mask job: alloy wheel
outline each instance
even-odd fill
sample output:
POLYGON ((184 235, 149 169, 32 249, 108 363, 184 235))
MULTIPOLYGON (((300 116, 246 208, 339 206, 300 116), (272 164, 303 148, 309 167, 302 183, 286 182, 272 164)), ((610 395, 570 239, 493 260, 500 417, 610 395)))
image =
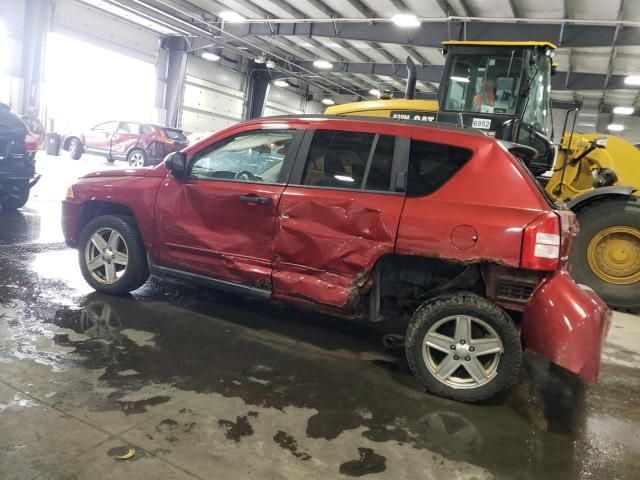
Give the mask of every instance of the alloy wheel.
POLYGON ((444 318, 433 325, 426 333, 423 340, 423 358, 428 369, 435 378, 446 385, 457 389, 476 388, 486 384, 496 376, 501 357, 504 352, 503 344, 497 332, 486 322, 478 318, 470 316, 455 315, 444 318))
POLYGON ((110 285, 116 283, 125 274, 129 260, 128 247, 122 235, 113 228, 103 227, 94 232, 89 239, 85 248, 85 259, 86 265, 92 277, 103 285, 110 285))
POLYGON ((130 166, 137 167, 143 167, 144 165, 144 157, 142 153, 140 152, 135 152, 130 155, 130 157, 129 162, 130 166))

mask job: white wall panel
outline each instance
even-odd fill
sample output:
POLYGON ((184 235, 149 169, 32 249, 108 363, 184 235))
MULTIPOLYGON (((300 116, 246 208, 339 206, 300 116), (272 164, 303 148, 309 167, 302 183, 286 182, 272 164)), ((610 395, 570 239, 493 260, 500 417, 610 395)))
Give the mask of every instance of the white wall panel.
MULTIPOLYGON (((73 36, 101 47, 110 49, 148 62, 155 63, 159 47, 159 35, 155 34, 126 22, 112 14, 100 12, 88 6, 72 0, 57 0, 55 7, 53 25, 52 30, 69 36, 73 36)), ((83 59, 77 59, 81 65, 83 59)))
POLYGON ((325 109, 320 102, 314 101, 308 101, 302 96, 289 90, 270 85, 264 109, 263 110, 263 116, 288 115, 313 114, 320 113, 325 109))
POLYGON ((232 71, 210 62, 203 60, 199 57, 190 55, 187 61, 185 80, 183 90, 182 112, 179 126, 187 132, 205 132, 218 131, 242 120, 246 98, 245 91, 245 76, 241 73, 232 71))

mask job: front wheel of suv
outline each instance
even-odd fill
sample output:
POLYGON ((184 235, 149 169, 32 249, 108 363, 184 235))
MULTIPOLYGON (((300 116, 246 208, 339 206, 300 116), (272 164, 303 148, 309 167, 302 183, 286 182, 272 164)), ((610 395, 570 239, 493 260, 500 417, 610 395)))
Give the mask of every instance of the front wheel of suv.
POLYGON ((118 295, 128 293, 135 290, 145 283, 149 276, 146 254, 141 237, 135 225, 127 217, 114 215, 103 215, 91 220, 85 227, 80 235, 78 244, 79 260, 83 277, 95 290, 106 293, 118 295))
POLYGON ((69 151, 70 157, 74 160, 79 160, 84 152, 84 148, 81 142, 78 138, 72 138, 69 143, 69 151))
POLYGON ((466 402, 475 402, 489 398, 511 387, 517 378, 520 369, 522 353, 519 331, 514 323, 502 309, 482 297, 469 292, 457 292, 436 297, 422 304, 415 312, 410 322, 405 339, 406 356, 412 372, 431 393, 466 402))

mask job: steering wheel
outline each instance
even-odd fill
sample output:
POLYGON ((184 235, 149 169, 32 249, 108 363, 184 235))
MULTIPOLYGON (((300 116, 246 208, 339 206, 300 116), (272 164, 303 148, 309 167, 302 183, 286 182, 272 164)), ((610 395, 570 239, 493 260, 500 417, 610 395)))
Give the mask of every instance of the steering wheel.
POLYGON ((244 180, 249 181, 262 181, 261 177, 255 175, 250 172, 245 170, 246 171, 241 171, 235 174, 234 179, 244 180))

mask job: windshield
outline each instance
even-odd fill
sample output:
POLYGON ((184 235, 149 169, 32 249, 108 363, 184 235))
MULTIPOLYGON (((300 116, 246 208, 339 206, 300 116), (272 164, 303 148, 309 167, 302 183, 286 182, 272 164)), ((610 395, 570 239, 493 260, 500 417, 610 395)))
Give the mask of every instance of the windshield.
POLYGON ((514 50, 508 55, 498 55, 459 54, 454 56, 445 99, 445 109, 451 111, 482 113, 492 113, 514 115, 521 81, 522 63, 522 52, 514 50))

